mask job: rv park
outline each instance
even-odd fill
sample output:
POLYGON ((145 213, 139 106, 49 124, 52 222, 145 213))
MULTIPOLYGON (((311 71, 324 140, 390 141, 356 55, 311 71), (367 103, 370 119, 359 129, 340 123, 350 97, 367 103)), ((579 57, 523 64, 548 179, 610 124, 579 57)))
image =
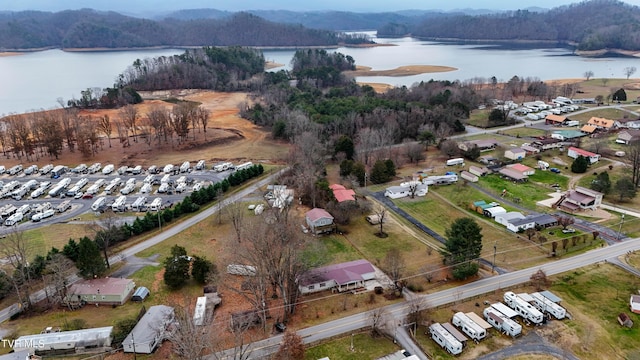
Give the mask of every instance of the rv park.
MULTIPOLYGON (((24 168, 16 175, 0 174, 3 185, 15 180, 11 193, 33 179, 38 183, 29 193, 0 200, 1 207, 48 204, 54 209, 64 202, 65 212, 34 221, 32 213, 15 222, 2 218, 4 234, 19 230, 35 247, 35 254, 45 255, 52 247, 62 248, 69 239, 93 234, 90 225, 110 214, 126 222, 151 210, 152 199, 161 198, 161 208, 179 202, 197 189, 223 180, 245 163, 264 165, 264 175, 232 189, 222 198, 164 227, 145 233, 111 249, 112 266, 109 278, 82 280, 70 286, 81 308, 48 307, 40 314, 26 314, 0 324, 4 340, 34 335, 21 341, 26 345, 41 336, 58 336, 69 323, 84 322, 78 332, 104 334, 119 321, 147 313, 155 326, 174 308, 188 308, 197 322, 223 339, 211 352, 237 347, 229 328, 234 315, 252 308, 246 297, 230 289, 256 274, 251 264, 238 264, 233 249, 237 246, 232 214, 224 208, 239 203, 246 219, 258 219, 285 206, 300 235, 320 250, 321 266, 309 270, 299 287, 301 294, 295 314, 283 325, 279 300, 269 299, 272 315, 263 326, 250 327, 243 335, 246 342, 268 339, 279 345, 282 329, 305 334, 306 359, 376 359, 400 353, 396 358, 479 359, 494 353, 494 358, 531 359, 528 345, 532 342, 547 350, 544 358, 614 359, 638 357, 640 315, 633 310, 633 295, 640 295, 640 254, 630 251, 584 264, 572 264, 572 259, 625 245, 632 248, 640 235, 640 200, 632 197, 621 203, 613 193, 604 196, 590 187, 605 170, 613 183, 630 172, 627 157, 640 105, 631 102, 640 92, 630 87, 626 104, 593 105, 598 83, 583 83, 579 102, 568 99, 512 109, 520 122, 515 126, 486 129, 478 127, 495 106, 510 106, 501 100, 474 111, 466 134, 450 138, 459 149, 480 147, 480 156, 472 161, 459 155, 449 156, 434 146, 426 146, 423 160, 413 164, 403 160, 391 182, 359 186, 340 177, 338 163, 328 163, 326 179, 336 201, 355 201, 370 210, 352 216, 349 224, 336 224, 331 212, 298 204, 294 189, 284 189, 279 184, 278 172, 285 169, 289 144, 273 140, 268 132, 239 117, 237 105, 248 100, 241 94, 198 92, 179 94, 178 98, 197 101, 211 111, 208 138, 163 151, 152 150, 141 141, 126 148, 115 146, 88 161, 76 153, 64 153, 55 163, 46 158, 30 162, 5 156, 0 163, 6 171, 19 164, 24 168), (480 226, 482 237, 478 274, 463 281, 454 280, 439 251, 454 219, 471 218, 480 226), (219 273, 214 292, 203 292, 203 287, 190 279, 178 292, 163 283, 164 262, 175 244, 185 248, 188 256, 205 257, 215 263, 219 273), (501 277, 521 271, 532 274, 560 261, 571 269, 539 277, 523 276, 512 283, 500 283, 501 277), (404 260, 395 282, 383 260, 392 249, 404 260), (24 169, 36 164, 39 170, 50 163, 66 167, 64 174, 24 174, 24 169), (105 185, 120 177, 112 195, 102 187, 90 199, 82 196, 101 178, 105 185), (92 292, 99 279, 122 291, 109 298, 92 292), (573 174, 570 167, 579 154, 591 162, 586 173, 573 174), (492 279, 496 280, 484 290, 460 291, 492 279), (347 330, 324 336, 323 323, 347 330), (363 315, 355 329, 338 321, 363 315), (48 193, 63 179, 70 179, 64 192, 48 193), (30 199, 43 182, 51 182, 45 193, 30 199), (94 163, 101 163, 101 169, 92 174, 83 172, 94 163), (75 193, 66 193, 81 179, 87 180, 75 193), (171 183, 172 194, 159 190, 163 183, 171 183), (153 184, 148 194, 140 194, 145 183, 153 184), (133 204, 140 196, 147 196, 147 204, 133 204), (176 193, 181 177, 188 186, 176 193), (159 168, 158 175, 148 172, 152 164, 159 168), (124 196, 127 179, 134 187, 124 196), (92 208, 101 195, 108 199, 92 208), (113 165, 112 171, 102 172, 107 164, 113 165), (204 160, 204 168, 196 168, 200 160, 204 160)), ((172 358, 172 341, 162 341, 163 332, 150 337, 141 322, 107 359, 130 359, 134 351, 151 359, 172 358)), ((110 339, 96 344, 71 346, 75 351, 108 350, 110 339)), ((15 297, 6 297, 0 307, 14 309, 15 297)), ((269 349, 256 345, 250 359, 269 349)), ((149 103, 163 103, 157 98, 140 105, 142 112, 149 103)), ((73 354, 68 358, 84 358, 90 355, 73 354)))

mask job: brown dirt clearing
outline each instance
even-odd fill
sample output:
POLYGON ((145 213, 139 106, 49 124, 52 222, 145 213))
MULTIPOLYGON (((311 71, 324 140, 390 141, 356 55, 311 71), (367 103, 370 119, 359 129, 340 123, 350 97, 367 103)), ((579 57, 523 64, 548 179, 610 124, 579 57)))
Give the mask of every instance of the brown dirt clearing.
POLYGON ((407 66, 401 66, 394 69, 382 70, 374 70, 370 67, 364 66, 357 66, 355 71, 349 71, 343 72, 347 75, 356 77, 358 76, 362 77, 371 76, 388 76, 397 77, 417 75, 428 73, 447 72, 457 70, 457 68, 447 66, 429 65, 409 65, 407 66))

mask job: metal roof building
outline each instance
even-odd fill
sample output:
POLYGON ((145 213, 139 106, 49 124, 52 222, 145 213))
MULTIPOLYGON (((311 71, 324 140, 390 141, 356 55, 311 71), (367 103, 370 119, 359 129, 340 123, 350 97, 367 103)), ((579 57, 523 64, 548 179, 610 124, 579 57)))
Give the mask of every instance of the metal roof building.
POLYGON ((152 353, 159 344, 164 340, 167 326, 173 322, 174 316, 174 311, 173 307, 162 305, 157 305, 149 308, 130 333, 126 337, 122 344, 125 353, 139 353, 148 354, 152 353))
POLYGON ((54 350, 65 350, 80 349, 96 347, 109 347, 111 344, 111 337, 113 326, 79 330, 49 333, 21 336, 15 340, 14 351, 27 350, 43 352, 54 350))

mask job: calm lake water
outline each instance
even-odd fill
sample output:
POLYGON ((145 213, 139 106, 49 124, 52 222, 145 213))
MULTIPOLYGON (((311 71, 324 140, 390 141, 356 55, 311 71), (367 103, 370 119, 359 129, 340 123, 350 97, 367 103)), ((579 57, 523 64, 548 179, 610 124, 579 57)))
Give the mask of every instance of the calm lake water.
MULTIPOLYGON (((392 69, 404 65, 439 65, 455 67, 457 71, 402 77, 361 77, 359 81, 387 83, 397 86, 410 86, 417 82, 431 80, 467 80, 476 77, 489 78, 493 76, 504 82, 515 75, 522 77, 537 77, 543 80, 563 78, 581 78, 583 73, 589 70, 594 72, 594 77, 624 78, 623 69, 630 66, 640 67, 640 59, 623 57, 595 58, 584 58, 573 55, 569 48, 509 48, 502 46, 486 45, 445 44, 408 38, 392 39, 379 38, 377 42, 397 45, 368 48, 341 48, 334 50, 352 56, 359 65, 369 66, 376 70, 392 69)), ((0 115, 59 107, 57 99, 62 98, 65 102, 72 98, 78 98, 81 90, 91 87, 103 87, 112 86, 117 76, 137 59, 183 53, 181 49, 166 49, 162 50, 146 50, 103 52, 65 52, 58 50, 43 51, 16 56, 0 57, 0 115)), ((295 51, 264 50, 265 59, 286 65, 281 68, 287 68, 295 51)))

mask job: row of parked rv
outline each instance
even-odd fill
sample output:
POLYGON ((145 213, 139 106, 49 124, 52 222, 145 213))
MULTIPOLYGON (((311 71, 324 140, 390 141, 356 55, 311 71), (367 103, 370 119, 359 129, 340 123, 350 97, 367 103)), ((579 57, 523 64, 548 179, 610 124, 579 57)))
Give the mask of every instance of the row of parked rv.
POLYGON ((454 355, 460 354, 469 338, 478 343, 487 336, 487 330, 493 327, 503 334, 514 337, 519 336, 522 331, 522 326, 513 319, 519 316, 525 324, 541 325, 547 318, 564 319, 567 315, 566 310, 558 304, 562 300, 549 291, 516 294, 510 291, 505 293, 503 297, 504 303, 499 302, 492 304, 483 311, 484 319, 472 312, 468 313, 457 312, 453 317, 451 323, 434 323, 428 328, 433 340, 448 352, 454 355))
POLYGON ((35 205, 25 204, 18 207, 12 204, 7 204, 1 207, 0 208, 0 218, 2 219, 2 223, 6 226, 13 226, 25 220, 29 219, 35 223, 52 216, 56 213, 63 213, 71 208, 71 200, 66 200, 61 203, 54 208, 53 208, 51 203, 47 202, 35 205))
POLYGON ((91 206, 91 211, 98 212, 110 209, 114 212, 119 212, 132 211, 136 212, 157 211, 162 210, 164 204, 162 198, 158 197, 149 202, 147 196, 139 196, 131 203, 127 205, 127 198, 124 194, 117 197, 114 201, 110 203, 108 198, 103 196, 97 198, 91 206))

